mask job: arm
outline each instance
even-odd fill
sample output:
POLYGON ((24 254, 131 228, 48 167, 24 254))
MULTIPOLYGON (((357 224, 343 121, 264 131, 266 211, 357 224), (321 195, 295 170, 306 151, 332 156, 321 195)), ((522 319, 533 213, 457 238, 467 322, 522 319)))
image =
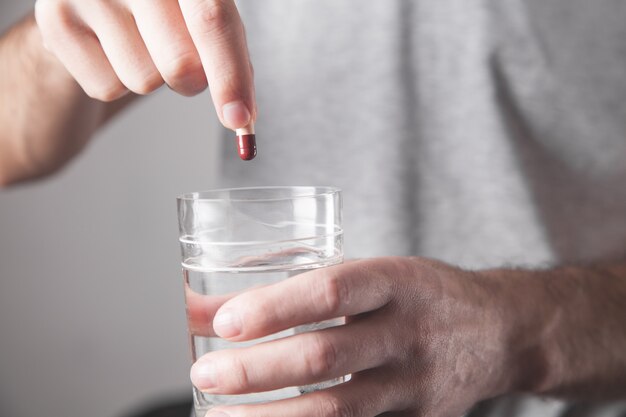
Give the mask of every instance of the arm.
POLYGON ((625 399, 626 393, 626 262, 583 267, 572 266, 543 271, 497 270, 482 272, 491 287, 492 294, 501 301, 499 309, 502 313, 503 323, 509 327, 507 344, 515 360, 512 365, 518 364, 516 389, 530 392, 568 398, 591 399, 625 399))
POLYGON ((96 130, 119 109, 123 107, 122 103, 105 103, 88 97, 56 58, 43 47, 42 40, 33 15, 29 15, 0 38, 0 127, 0 186, 47 175, 59 169, 82 149, 96 130))
POLYGON ((299 397, 267 404, 218 408, 230 417, 241 417, 249 415, 320 416, 450 416, 460 415, 478 401, 511 392, 525 392, 583 399, 626 398, 626 266, 622 264, 583 268, 562 268, 549 271, 496 270, 470 273, 436 261, 418 258, 377 258, 309 272, 271 286, 246 292, 227 301, 217 310, 213 324, 216 334, 234 341, 249 340, 297 325, 348 315, 346 326, 306 333, 242 349, 212 352, 199 359, 192 368, 192 380, 197 387, 210 393, 229 394, 263 391, 281 387, 314 383, 352 373, 352 379, 347 383, 299 397))

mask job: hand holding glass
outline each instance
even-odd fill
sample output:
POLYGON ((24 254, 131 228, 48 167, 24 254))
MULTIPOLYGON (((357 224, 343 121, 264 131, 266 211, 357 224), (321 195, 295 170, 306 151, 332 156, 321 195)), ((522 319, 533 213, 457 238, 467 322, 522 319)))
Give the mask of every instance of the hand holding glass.
MULTIPOLYGON (((294 328, 256 340, 244 342, 230 342, 217 337, 213 329, 213 319, 220 306, 235 295, 248 289, 275 283, 308 270, 341 263, 343 259, 343 232, 341 222, 341 194, 338 189, 329 187, 271 187, 267 188, 228 189, 183 195, 178 200, 178 208, 187 315, 193 361, 212 351, 248 346, 282 337, 342 324, 344 319, 336 319, 294 328)), ((290 387, 267 392, 238 395, 218 395, 204 393, 194 387, 195 414, 200 417, 210 408, 220 405, 247 404, 288 398, 341 383, 344 377, 322 383, 298 387, 290 387)))

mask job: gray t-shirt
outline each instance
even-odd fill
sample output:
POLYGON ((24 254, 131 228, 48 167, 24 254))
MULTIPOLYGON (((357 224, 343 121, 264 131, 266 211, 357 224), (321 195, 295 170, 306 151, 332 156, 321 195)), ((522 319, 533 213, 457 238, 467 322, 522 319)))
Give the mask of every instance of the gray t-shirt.
MULTIPOLYGON (((531 267, 624 257, 626 244, 626 2, 617 0, 465 0, 381 1, 313 0, 251 0, 238 2, 246 26, 255 70, 260 113, 257 128, 259 155, 251 164, 234 160, 230 146, 224 159, 224 185, 335 185, 344 189, 346 253, 348 257, 415 255, 433 257, 467 268, 514 266, 531 267)), ((567 414, 570 405, 551 400, 508 397, 482 406, 475 415, 554 416, 567 414)), ((584 407, 577 416, 617 416, 617 406, 584 407)))

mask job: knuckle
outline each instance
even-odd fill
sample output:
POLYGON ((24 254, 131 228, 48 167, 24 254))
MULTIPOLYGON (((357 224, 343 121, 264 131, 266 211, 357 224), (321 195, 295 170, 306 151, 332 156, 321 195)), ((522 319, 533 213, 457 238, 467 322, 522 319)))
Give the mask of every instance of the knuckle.
POLYGON ((221 32, 228 29, 233 20, 231 9, 227 1, 223 0, 210 0, 201 2, 200 2, 193 14, 194 24, 203 32, 221 32))
POLYGON ((228 378, 218 378, 223 381, 228 381, 226 388, 231 393, 241 393, 245 392, 249 386, 249 379, 247 370, 243 362, 232 354, 226 362, 227 367, 223 368, 228 370, 228 378))
POLYGON ((140 78, 131 82, 127 82, 127 88, 137 94, 144 95, 149 94, 157 89, 161 86, 163 82, 159 75, 153 75, 146 77, 140 78))
POLYGON ((343 300, 345 300, 347 296, 347 289, 344 282, 336 275, 332 274, 327 276, 323 279, 321 288, 322 290, 322 298, 326 305, 327 310, 331 313, 338 312, 341 306, 343 300))
POLYGON ((38 26, 43 29, 49 28, 54 31, 63 30, 67 30, 75 26, 75 20, 72 8, 65 1, 53 0, 39 0, 35 5, 35 15, 38 26))
POLYGON ((248 323, 246 330, 256 333, 257 332, 262 333, 267 331, 272 328, 274 324, 280 321, 277 315, 276 306, 271 302, 263 300, 264 301, 256 300, 250 300, 245 317, 248 323))
POLYGON ((166 67, 164 71, 164 75, 168 80, 178 80, 186 78, 188 75, 202 70, 202 66, 198 58, 193 54, 184 54, 173 59, 166 67))
POLYGON ((329 394, 321 395, 318 404, 318 411, 317 415, 324 417, 357 417, 353 408, 348 402, 338 396, 329 394))
POLYGON ((68 9, 66 5, 63 1, 55 0, 37 0, 34 9, 37 20, 44 20, 51 17, 56 17, 60 15, 65 15, 68 9))
POLYGON ((305 365, 309 376, 315 379, 321 379, 325 378, 335 369, 337 360, 337 352, 335 346, 331 341, 316 333, 312 333, 312 339, 308 344, 307 342, 309 352, 305 357, 305 365))
POLYGON ((84 88, 85 93, 90 97, 97 100, 105 102, 111 102, 116 100, 123 96, 128 90, 120 84, 115 84, 117 85, 102 87, 88 87, 84 88))
POLYGON ((169 86, 178 91, 180 90, 185 92, 198 93, 206 89, 207 83, 202 64, 199 58, 196 54, 189 53, 178 57, 171 61, 163 70, 163 77, 169 86))

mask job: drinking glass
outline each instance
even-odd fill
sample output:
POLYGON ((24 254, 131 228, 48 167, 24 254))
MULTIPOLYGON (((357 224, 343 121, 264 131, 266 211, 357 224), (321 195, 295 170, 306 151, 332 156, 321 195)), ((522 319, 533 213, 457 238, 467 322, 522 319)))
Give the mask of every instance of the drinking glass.
MULTIPOLYGON (((238 348, 296 334, 343 324, 343 318, 300 326, 259 339, 245 342, 230 342, 216 336, 211 322, 218 308, 232 296, 248 289, 271 284, 313 269, 339 264, 343 259, 342 203, 340 190, 332 187, 265 187, 257 188, 225 189, 186 194, 178 198, 178 211, 186 307, 193 362, 206 353, 222 349, 238 348)), ((344 382, 344 377, 308 386, 289 387, 272 391, 239 395, 218 395, 203 393, 194 387, 194 406, 197 417, 203 417, 207 410, 215 406, 264 402, 293 397, 344 382)))

